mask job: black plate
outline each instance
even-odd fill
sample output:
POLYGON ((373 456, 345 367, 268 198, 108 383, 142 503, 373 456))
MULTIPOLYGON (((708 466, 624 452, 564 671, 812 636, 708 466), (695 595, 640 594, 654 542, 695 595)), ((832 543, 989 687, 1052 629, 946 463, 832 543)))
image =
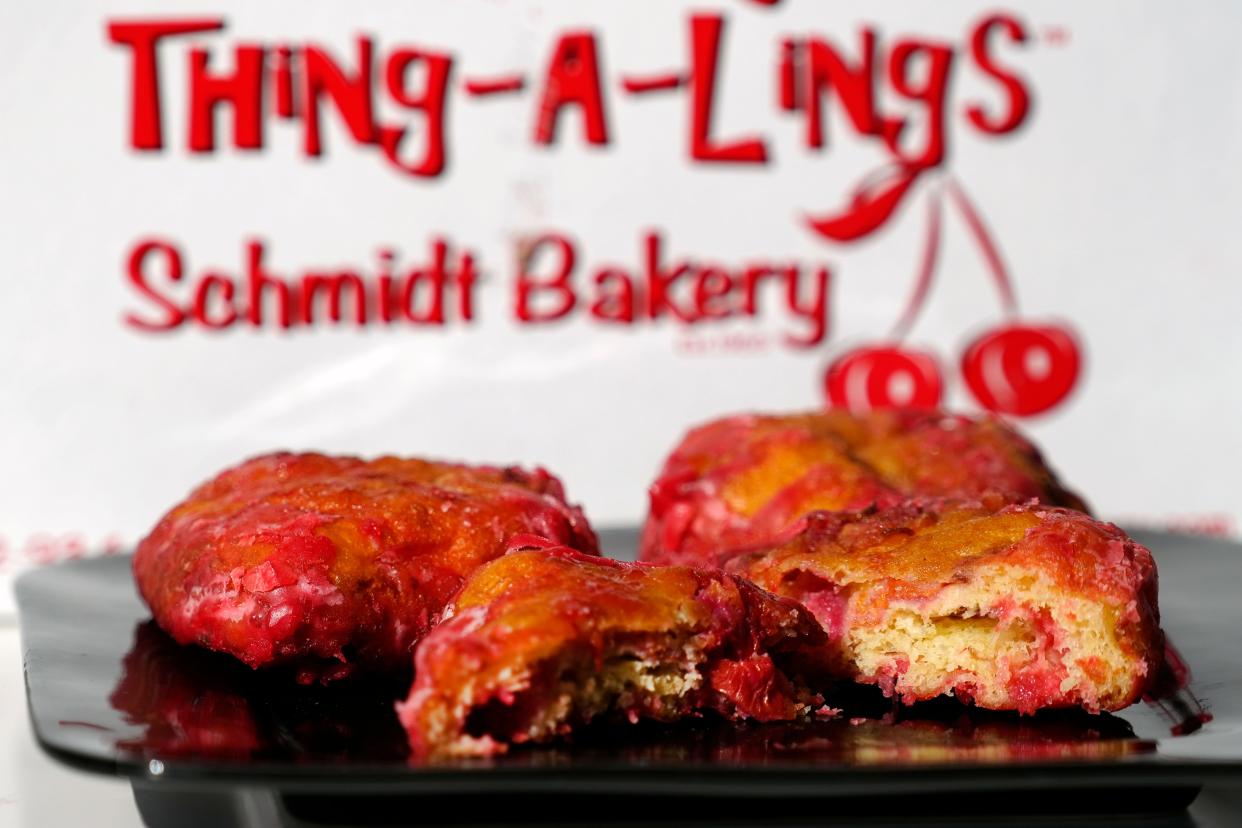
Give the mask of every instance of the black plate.
MULTIPOLYGON (((1242 546, 1210 539, 1151 534, 1142 537, 1154 550, 1160 567, 1163 626, 1195 675, 1187 682, 1168 676, 1159 698, 1110 716, 1060 713, 1024 717, 974 710, 948 700, 895 712, 888 703, 865 691, 844 702, 853 718, 796 726, 727 727, 707 719, 676 727, 634 726, 585 732, 571 745, 515 751, 497 759, 418 765, 410 763, 391 703, 407 688, 358 683, 306 689, 243 667, 227 657, 176 645, 153 625, 134 591, 127 556, 87 560, 30 572, 17 583, 31 719, 39 743, 55 757, 81 768, 130 776, 138 789, 207 784, 265 786, 282 791, 293 803, 337 790, 397 796, 460 793, 497 796, 551 792, 608 797, 621 809, 628 794, 869 798, 877 794, 943 797, 1038 790, 1125 790, 1106 807, 1143 809, 1155 791, 1171 794, 1156 803, 1184 804, 1203 782, 1242 774, 1242 598, 1242 546)), ((633 549, 634 532, 616 532, 605 538, 606 549, 633 549)), ((317 814, 327 820, 321 799, 317 814)))

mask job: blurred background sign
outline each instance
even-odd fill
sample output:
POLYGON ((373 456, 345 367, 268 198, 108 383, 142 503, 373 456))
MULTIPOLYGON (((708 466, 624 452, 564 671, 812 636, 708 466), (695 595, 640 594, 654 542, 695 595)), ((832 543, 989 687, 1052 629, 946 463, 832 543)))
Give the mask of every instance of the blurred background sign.
POLYGON ((545 464, 601 526, 637 522, 662 455, 693 422, 735 410, 916 404, 998 412, 1019 419, 1104 518, 1229 534, 1242 516, 1233 465, 1240 456, 1242 252, 1242 57, 1232 43, 1242 12, 1234 3, 891 3, 427 0, 371 3, 283 2, 8 4, 0 15, 0 223, 6 272, 1 282, 0 579, 35 563, 129 548, 169 505, 222 466, 277 448, 545 464))

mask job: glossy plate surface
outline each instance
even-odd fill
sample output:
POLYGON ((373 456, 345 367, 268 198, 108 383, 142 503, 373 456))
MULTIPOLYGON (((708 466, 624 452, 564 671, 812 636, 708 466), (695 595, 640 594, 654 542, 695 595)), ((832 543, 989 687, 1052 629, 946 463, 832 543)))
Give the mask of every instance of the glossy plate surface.
MULTIPOLYGON (((36 737, 51 754, 78 767, 153 781, 259 783, 294 790, 461 791, 564 790, 612 792, 849 794, 1098 786, 1193 785, 1242 773, 1242 546, 1218 540, 1139 532, 1159 561, 1163 624, 1193 676, 1168 675, 1159 697, 1111 716, 1061 712, 1028 717, 974 710, 948 700, 899 711, 870 691, 829 701, 847 710, 843 718, 803 725, 732 727, 707 718, 678 726, 598 727, 581 734, 570 745, 518 750, 496 759, 420 765, 410 763, 392 705, 408 686, 357 682, 309 688, 244 667, 230 658, 175 644, 154 626, 134 590, 127 556, 87 560, 31 572, 17 584, 30 710, 36 737)), ((636 532, 603 532, 605 548, 622 555, 634 548, 636 532)))

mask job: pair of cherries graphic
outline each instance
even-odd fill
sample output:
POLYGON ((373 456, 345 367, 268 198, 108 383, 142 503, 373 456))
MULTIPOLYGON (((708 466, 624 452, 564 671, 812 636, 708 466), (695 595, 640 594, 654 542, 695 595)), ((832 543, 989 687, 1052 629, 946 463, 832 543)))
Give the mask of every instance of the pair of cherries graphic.
MULTIPOLYGON (((1000 254, 980 216, 960 186, 950 178, 945 189, 981 249, 1000 294, 1007 321, 971 340, 960 359, 960 372, 966 386, 979 404, 987 410, 1011 416, 1032 416, 1054 408, 1067 397, 1076 385, 1082 366, 1081 350, 1070 328, 1060 323, 1029 324, 1019 319, 1014 291, 1000 254)), ((941 190, 930 194, 927 231, 920 269, 913 294, 887 343, 858 347, 839 356, 827 367, 823 386, 830 404, 855 411, 895 407, 937 407, 945 389, 939 362, 932 353, 901 345, 924 303, 933 277, 940 240, 941 190)), ((904 191, 912 182, 909 177, 895 185, 904 191)))

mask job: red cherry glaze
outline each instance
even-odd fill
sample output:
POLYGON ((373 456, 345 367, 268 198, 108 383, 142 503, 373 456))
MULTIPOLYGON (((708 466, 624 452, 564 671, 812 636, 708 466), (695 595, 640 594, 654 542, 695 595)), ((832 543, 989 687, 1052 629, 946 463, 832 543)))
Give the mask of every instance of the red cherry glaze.
POLYGON ((857 414, 835 408, 804 414, 770 415, 743 414, 716 420, 692 429, 672 452, 650 491, 650 514, 643 533, 640 559, 659 562, 717 566, 722 552, 781 543, 798 530, 801 518, 812 511, 844 511, 893 506, 914 497, 978 498, 992 492, 1015 504, 1034 501, 1086 510, 1081 500, 1061 486, 1034 446, 994 415, 972 418, 928 410, 888 410, 857 414))
MULTIPOLYGON (((807 609, 720 571, 626 563, 584 554, 540 539, 535 549, 515 549, 470 573, 440 622, 416 648, 414 681, 408 700, 396 707, 409 736, 415 758, 503 753, 510 744, 549 741, 568 734, 584 720, 602 714, 633 722, 645 718, 668 722, 697 716, 709 709, 731 720, 791 721, 824 702, 810 684, 827 681, 831 664, 826 653, 826 637, 807 609), (623 692, 601 695, 595 677, 605 678, 618 664, 655 665, 678 677, 676 689, 632 681, 623 692)), ((530 541, 516 538, 510 547, 530 541)))
POLYGON ((594 553, 598 543, 580 509, 566 502, 561 482, 542 469, 472 466, 390 456, 367 461, 352 457, 278 453, 251 459, 216 476, 167 513, 136 549, 133 565, 137 586, 160 626, 181 644, 195 644, 235 656, 253 668, 281 663, 296 668, 302 680, 335 679, 356 668, 379 673, 408 671, 412 646, 428 631, 470 571, 504 553, 511 536, 533 533, 594 553))

